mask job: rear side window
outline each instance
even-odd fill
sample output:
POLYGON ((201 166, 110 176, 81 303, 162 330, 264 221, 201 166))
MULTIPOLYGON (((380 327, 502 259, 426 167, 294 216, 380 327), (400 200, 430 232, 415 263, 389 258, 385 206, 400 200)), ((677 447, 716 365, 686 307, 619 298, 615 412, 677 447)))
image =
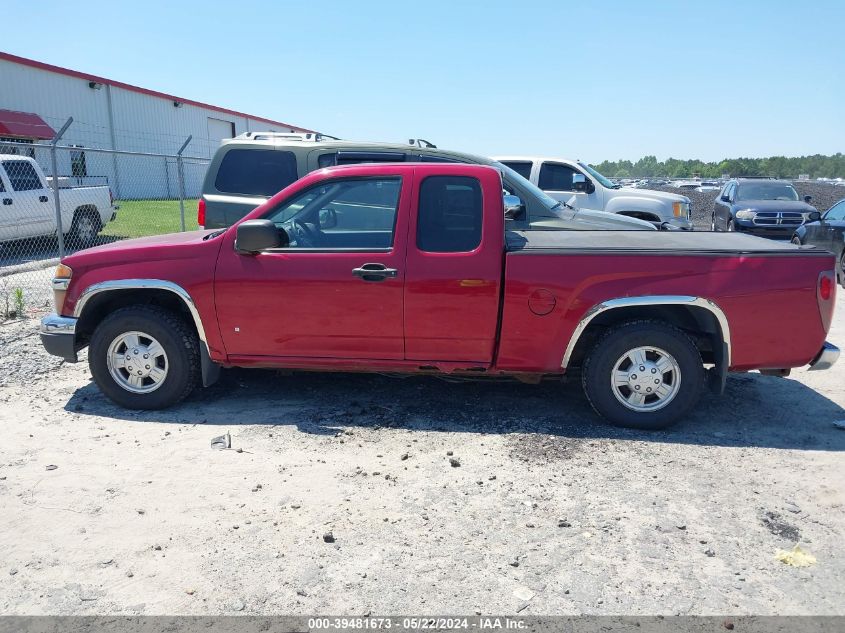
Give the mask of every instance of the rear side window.
POLYGON ((2 163, 10 182, 12 190, 18 192, 42 189, 42 184, 32 164, 26 161, 18 160, 9 160, 2 163))
POLYGON ((547 162, 542 164, 539 176, 539 187, 544 190, 561 191, 572 191, 572 178, 575 170, 565 165, 547 162))
POLYGON ((232 149, 225 154, 220 164, 215 181, 215 188, 221 192, 247 195, 272 196, 298 179, 295 155, 291 152, 275 150, 232 149))
POLYGON ((532 162, 514 161, 503 161, 504 164, 509 167, 515 171, 520 175, 527 180, 529 180, 532 166, 532 162))
POLYGON ((439 253, 472 251, 480 245, 482 232, 483 202, 480 182, 476 178, 460 176, 432 176, 425 179, 420 186, 417 232, 417 247, 422 251, 439 253))

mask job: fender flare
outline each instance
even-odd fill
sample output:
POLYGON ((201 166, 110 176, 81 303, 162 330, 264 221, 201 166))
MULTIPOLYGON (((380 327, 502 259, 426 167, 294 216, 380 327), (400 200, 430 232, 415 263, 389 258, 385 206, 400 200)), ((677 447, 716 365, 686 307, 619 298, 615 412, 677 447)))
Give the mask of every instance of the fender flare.
POLYGON ((717 357, 716 370, 724 377, 731 363, 731 338, 728 320, 724 312, 714 301, 702 297, 675 295, 647 295, 641 296, 616 298, 604 301, 591 307, 580 320, 572 334, 566 348, 560 367, 565 370, 579 340, 593 319, 599 315, 610 310, 627 307, 653 306, 660 305, 677 305, 702 308, 710 312, 715 318, 719 326, 723 344, 721 353, 717 350, 717 357))
POLYGON ((183 287, 170 281, 154 279, 124 279, 120 280, 112 280, 96 283, 89 286, 81 293, 74 307, 73 316, 77 319, 81 317, 87 304, 94 296, 111 291, 122 290, 145 289, 165 290, 171 292, 180 298, 191 316, 201 343, 200 348, 201 369, 203 385, 208 386, 216 382, 219 375, 220 366, 211 360, 205 330, 198 310, 195 303, 190 295, 183 287))

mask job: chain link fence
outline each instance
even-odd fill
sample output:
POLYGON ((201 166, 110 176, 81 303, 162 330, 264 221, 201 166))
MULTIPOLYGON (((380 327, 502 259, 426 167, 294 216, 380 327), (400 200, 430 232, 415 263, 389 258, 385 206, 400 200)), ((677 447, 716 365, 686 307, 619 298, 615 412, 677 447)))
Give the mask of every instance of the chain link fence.
POLYGON ((196 216, 197 202, 210 159, 190 155, 190 136, 175 155, 61 145, 61 136, 72 123, 71 118, 51 142, 27 142, 0 138, 0 301, 0 318, 20 315, 28 311, 48 308, 52 300, 50 281, 55 266, 63 256, 81 249, 131 238, 197 229, 196 216))

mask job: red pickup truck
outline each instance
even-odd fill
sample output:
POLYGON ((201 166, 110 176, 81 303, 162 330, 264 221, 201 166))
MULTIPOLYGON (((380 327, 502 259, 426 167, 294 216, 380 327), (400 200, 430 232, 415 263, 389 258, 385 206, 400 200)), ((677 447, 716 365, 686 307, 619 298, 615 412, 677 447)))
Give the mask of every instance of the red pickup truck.
POLYGON ((615 424, 644 428, 666 427, 689 411, 706 385, 720 393, 728 371, 761 370, 783 375, 792 367, 829 368, 840 351, 825 341, 835 302, 835 262, 831 253, 742 235, 699 232, 508 231, 499 171, 488 166, 426 163, 361 165, 321 169, 290 185, 232 227, 136 239, 85 250, 63 259, 53 282, 58 313, 42 319, 41 338, 47 350, 72 362, 87 344, 91 373, 103 392, 118 404, 135 409, 165 408, 187 396, 198 384, 211 385, 223 366, 444 374, 471 377, 508 375, 529 382, 579 371, 587 397, 597 412, 615 424))

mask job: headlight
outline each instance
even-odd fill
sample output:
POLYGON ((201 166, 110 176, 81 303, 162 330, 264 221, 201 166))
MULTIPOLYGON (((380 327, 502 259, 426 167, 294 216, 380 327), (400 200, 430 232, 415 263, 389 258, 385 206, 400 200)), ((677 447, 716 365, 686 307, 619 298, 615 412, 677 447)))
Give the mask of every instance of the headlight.
POLYGON ((753 220, 756 216, 756 211, 749 209, 744 209, 737 212, 736 215, 737 219, 739 219, 748 221, 753 220))
POLYGON ((674 217, 690 218, 690 202, 673 202, 673 213, 674 217))

